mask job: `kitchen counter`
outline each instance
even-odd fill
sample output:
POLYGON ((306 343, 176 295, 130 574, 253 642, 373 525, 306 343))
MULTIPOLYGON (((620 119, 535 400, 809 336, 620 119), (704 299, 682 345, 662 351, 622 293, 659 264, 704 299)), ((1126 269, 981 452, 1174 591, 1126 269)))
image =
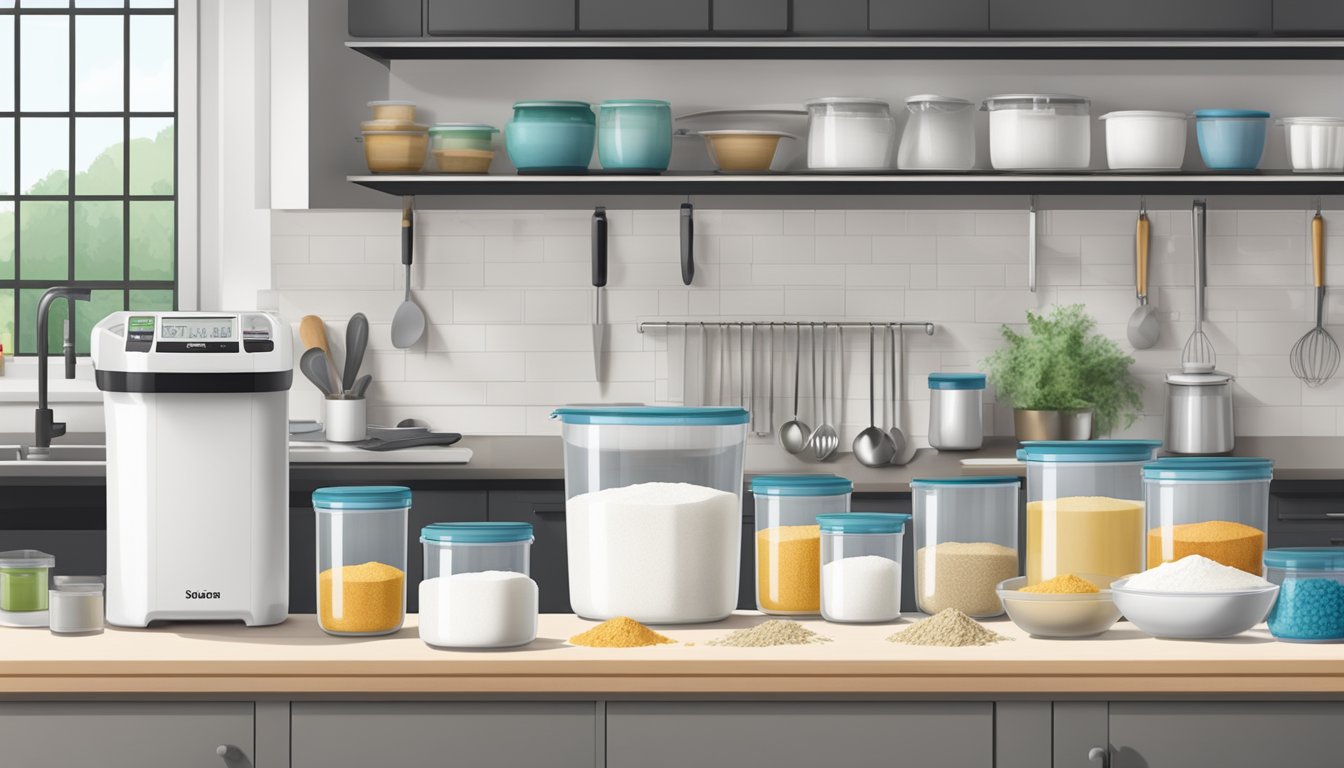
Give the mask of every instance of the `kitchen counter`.
POLYGON ((803 622, 833 641, 809 646, 742 648, 708 646, 707 641, 761 620, 758 614, 742 612, 719 624, 660 628, 682 644, 632 649, 594 649, 568 646, 564 639, 593 625, 570 615, 542 615, 538 641, 520 650, 488 652, 457 652, 431 649, 419 640, 413 615, 399 633, 385 638, 333 638, 320 632, 313 615, 296 615, 280 626, 250 629, 234 624, 173 625, 149 630, 109 629, 99 636, 56 637, 44 630, 0 629, 0 693, 17 694, 550 694, 617 695, 664 694, 850 694, 990 696, 1155 693, 1311 695, 1344 693, 1344 645, 1279 643, 1261 626, 1232 640, 1197 642, 1158 641, 1122 623, 1096 639, 1067 641, 1031 639, 1005 619, 987 624, 1013 640, 982 648, 923 648, 889 643, 884 638, 911 620, 894 625, 870 626, 803 622))

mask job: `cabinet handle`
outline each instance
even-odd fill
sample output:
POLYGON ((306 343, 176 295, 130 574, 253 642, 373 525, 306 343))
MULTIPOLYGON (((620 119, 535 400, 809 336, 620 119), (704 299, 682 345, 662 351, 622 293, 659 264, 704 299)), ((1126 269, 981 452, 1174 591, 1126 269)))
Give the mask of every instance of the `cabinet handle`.
POLYGON ((1329 542, 1331 546, 1344 546, 1344 538, 1330 538, 1329 542))
POLYGON ((538 516, 549 515, 564 515, 566 505, 562 502, 558 503, 537 503, 533 505, 533 514, 538 516))
POLYGON ((1326 512, 1324 517, 1331 518, 1344 518, 1344 512, 1326 512))
POLYGON ((1098 765, 1102 768, 1107 768, 1109 763, 1107 749, 1100 747, 1092 747, 1088 753, 1088 763, 1098 765))
POLYGON ((237 747, 232 745, 220 745, 215 750, 216 755, 226 761, 233 761, 241 759, 243 755, 242 751, 237 747))

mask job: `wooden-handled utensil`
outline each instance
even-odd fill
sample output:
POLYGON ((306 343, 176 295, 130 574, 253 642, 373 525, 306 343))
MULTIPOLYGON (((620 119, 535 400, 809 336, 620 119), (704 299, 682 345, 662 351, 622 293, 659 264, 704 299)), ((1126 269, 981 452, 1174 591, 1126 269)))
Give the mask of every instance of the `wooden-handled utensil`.
POLYGON ((1132 314, 1128 324, 1127 332, 1128 340, 1135 349, 1147 349, 1155 345, 1160 335, 1160 325, 1155 314, 1155 308, 1150 304, 1148 295, 1149 273, 1150 222, 1146 212, 1146 204, 1141 201, 1136 230, 1136 293, 1139 305, 1132 314))
MULTIPOLYGON (((318 349, 323 352, 328 369, 330 383, 342 381, 337 373, 337 368, 331 353, 326 333, 325 325, 320 317, 313 315, 306 315, 301 320, 299 329, 300 339, 305 349, 318 349)), ((340 390, 335 388, 329 388, 328 393, 333 394, 339 394, 340 390)))
POLYGON ((1313 278, 1316 302, 1316 325, 1297 341, 1290 354, 1290 365, 1295 376, 1311 387, 1321 386, 1335 375, 1340 363, 1340 350, 1338 344, 1324 327, 1323 318, 1326 295, 1325 274, 1324 222, 1318 202, 1316 213, 1311 221, 1313 278))

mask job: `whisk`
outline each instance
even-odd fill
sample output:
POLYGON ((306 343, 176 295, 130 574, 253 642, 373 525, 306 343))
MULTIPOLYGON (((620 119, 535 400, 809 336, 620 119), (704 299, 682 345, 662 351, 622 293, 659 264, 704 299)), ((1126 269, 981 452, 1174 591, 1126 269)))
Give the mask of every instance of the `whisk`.
POLYGON ((1204 332, 1202 325, 1205 312, 1206 266, 1206 202, 1202 200, 1195 200, 1192 207, 1192 218, 1194 253, 1194 292, 1195 304, 1194 329, 1186 342, 1182 352, 1182 367, 1186 370, 1213 370, 1216 365, 1216 353, 1211 341, 1204 332))
POLYGON ((1311 221, 1314 282, 1316 295, 1316 325, 1296 342, 1290 354, 1290 364, 1294 375, 1310 387, 1319 387, 1335 375, 1340 362, 1340 348, 1323 324, 1324 303, 1326 298, 1324 246, 1324 222, 1318 204, 1316 213, 1311 221))

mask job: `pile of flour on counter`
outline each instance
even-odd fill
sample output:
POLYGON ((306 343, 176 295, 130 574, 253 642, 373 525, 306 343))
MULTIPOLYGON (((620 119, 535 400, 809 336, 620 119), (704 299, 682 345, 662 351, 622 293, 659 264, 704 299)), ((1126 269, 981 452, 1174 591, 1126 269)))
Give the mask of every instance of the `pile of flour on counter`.
POLYGON ((1259 589, 1270 586, 1270 582, 1260 577, 1220 563, 1200 555, 1190 555, 1179 560, 1160 564, 1156 567, 1131 577, 1126 584, 1127 589, 1152 592, 1184 592, 1188 593, 1225 592, 1259 589))

